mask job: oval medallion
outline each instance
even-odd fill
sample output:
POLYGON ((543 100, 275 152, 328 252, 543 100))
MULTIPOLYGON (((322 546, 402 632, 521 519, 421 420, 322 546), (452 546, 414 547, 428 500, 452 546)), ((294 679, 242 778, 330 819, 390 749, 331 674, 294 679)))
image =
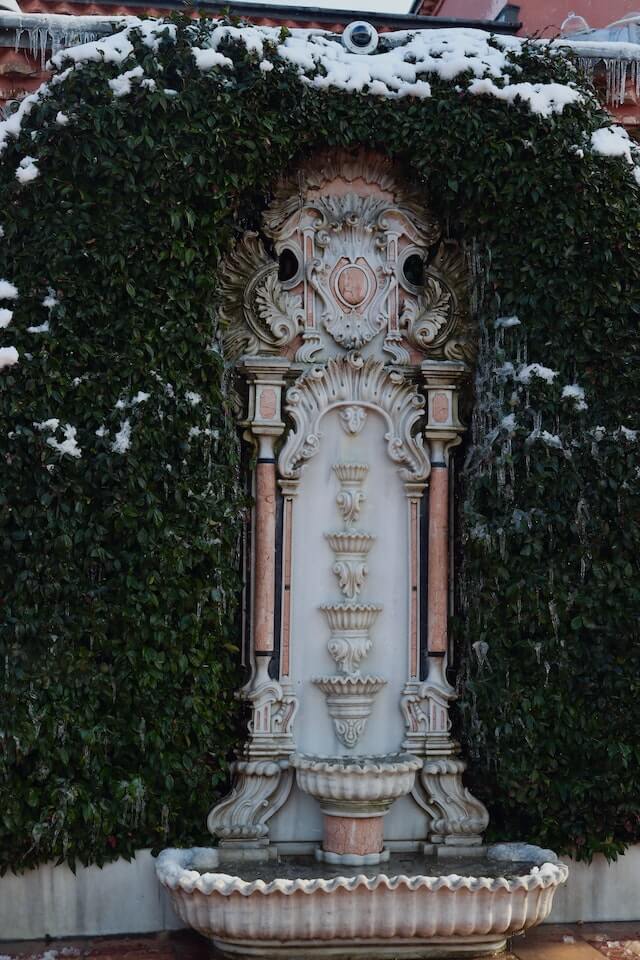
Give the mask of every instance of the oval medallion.
POLYGON ((342 270, 338 279, 337 287, 340 293, 345 302, 354 307, 362 303, 365 299, 368 293, 369 283, 366 273, 359 266, 349 265, 342 270))

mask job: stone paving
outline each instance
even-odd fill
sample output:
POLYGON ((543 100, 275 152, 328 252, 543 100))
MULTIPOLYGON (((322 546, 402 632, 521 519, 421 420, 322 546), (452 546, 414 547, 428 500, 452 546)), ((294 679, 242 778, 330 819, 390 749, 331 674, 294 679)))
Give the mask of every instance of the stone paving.
MULTIPOLYGON (((13 942, 0 940, 0 960, 212 960, 211 950, 206 940, 188 930, 179 932, 144 936, 106 937, 13 942)), ((640 960, 640 920, 636 923, 615 923, 572 925, 547 925, 537 928, 524 937, 514 938, 511 944, 511 953, 501 955, 501 960, 604 960, 640 960)))

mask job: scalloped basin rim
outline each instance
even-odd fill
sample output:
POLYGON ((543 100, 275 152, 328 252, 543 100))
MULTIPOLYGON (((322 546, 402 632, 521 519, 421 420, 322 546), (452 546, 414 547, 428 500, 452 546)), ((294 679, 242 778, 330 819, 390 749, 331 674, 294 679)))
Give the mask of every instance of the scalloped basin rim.
MULTIPOLYGON (((382 886, 390 890, 404 888, 413 891, 423 889, 434 892, 444 889, 451 891, 465 889, 473 892, 484 890, 495 892, 502 890, 509 892, 528 891, 558 886, 566 881, 569 871, 566 865, 558 861, 545 861, 539 865, 523 864, 527 872, 515 877, 462 876, 455 873, 437 876, 399 874, 390 876, 385 873, 368 876, 363 873, 326 879, 320 877, 288 879, 279 878, 266 882, 260 879, 245 880, 238 876, 224 873, 224 863, 217 872, 201 872, 207 863, 215 867, 220 854, 215 848, 169 849, 161 852, 156 862, 156 872, 161 884, 173 891, 181 890, 187 893, 198 892, 205 895, 216 894, 226 896, 236 893, 248 897, 254 894, 268 895, 272 893, 291 895, 298 892, 312 894, 320 890, 328 894, 340 889, 351 891, 364 887, 372 892, 382 886)), ((542 854, 550 852, 530 846, 542 854)))
POLYGON ((422 766, 422 760, 409 753, 399 753, 384 755, 341 756, 332 756, 297 753, 292 753, 289 759, 291 766, 304 771, 321 772, 352 775, 387 774, 399 774, 419 770, 422 766))

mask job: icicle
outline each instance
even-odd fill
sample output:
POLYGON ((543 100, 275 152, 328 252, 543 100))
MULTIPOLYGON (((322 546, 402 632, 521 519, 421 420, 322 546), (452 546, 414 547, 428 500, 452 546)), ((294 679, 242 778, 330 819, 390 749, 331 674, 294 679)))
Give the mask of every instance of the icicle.
POLYGON ((556 604, 554 600, 550 600, 548 605, 553 628, 556 640, 559 638, 559 633, 560 621, 558 613, 556 604))
POLYGON ((138 780, 135 786, 134 820, 134 827, 138 826, 142 817, 143 817, 146 805, 145 798, 145 791, 144 784, 138 780))
POLYGON ((537 642, 533 644, 538 666, 541 662, 541 656, 542 642, 537 642))

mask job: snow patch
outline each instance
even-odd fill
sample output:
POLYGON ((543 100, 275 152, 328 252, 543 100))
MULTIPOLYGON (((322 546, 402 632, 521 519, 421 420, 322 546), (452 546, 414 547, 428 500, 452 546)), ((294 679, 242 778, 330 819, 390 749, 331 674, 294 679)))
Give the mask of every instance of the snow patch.
POLYGON ((53 437, 47 438, 47 444, 56 450, 59 454, 67 454, 75 458, 80 458, 82 454, 81 450, 77 443, 76 437, 77 429, 67 423, 63 429, 65 439, 61 442, 53 437))
POLYGON ((136 405, 142 403, 146 401, 150 398, 150 394, 142 391, 139 391, 136 396, 132 399, 131 404, 136 405))
POLYGON ((0 348, 0 370, 6 367, 12 366, 18 362, 19 356, 18 352, 15 347, 7 347, 5 348, 0 348))
POLYGON ((195 392, 191 391, 187 391, 185 394, 185 398, 191 406, 196 406, 201 403, 202 399, 201 395, 195 392))
POLYGON ((620 426, 618 430, 618 434, 629 442, 633 442, 637 441, 639 431, 630 429, 624 426, 620 426))
POLYGON ((501 428, 509 433, 513 434, 515 431, 517 426, 515 413, 512 413, 502 418, 501 423, 501 428))
POLYGON ((121 423, 121 427, 119 431, 116 435, 111 449, 115 452, 123 454, 129 449, 131 442, 131 430, 130 421, 127 419, 121 423))
POLYGON ((131 93, 132 87, 131 80, 140 79, 144 76, 144 71, 141 66, 137 66, 108 81, 108 87, 112 90, 114 97, 119 98, 127 95, 131 93))
POLYGON ((468 90, 473 95, 489 95, 513 105, 519 101, 525 103, 533 114, 548 118, 555 114, 562 113, 566 106, 584 101, 583 95, 576 89, 563 84, 555 83, 537 83, 533 84, 528 82, 509 84, 499 87, 489 78, 475 80, 470 83, 468 90))
POLYGON ((13 312, 5 308, 0 308, 0 329, 4 329, 9 325, 11 321, 13 316, 13 312))
POLYGON ((516 379, 522 383, 529 384, 533 375, 543 380, 547 383, 552 383, 556 376, 558 376, 558 372, 553 370, 538 363, 531 363, 533 364, 523 365, 519 370, 516 379))
POLYGON ((494 325, 496 329, 505 329, 513 327, 521 324, 519 317, 515 315, 511 316, 500 317, 496 318, 494 325))
POLYGON ((51 418, 45 421, 37 422, 32 423, 35 428, 41 431, 46 430, 54 431, 58 428, 60 421, 56 418, 51 418))
POLYGON ((41 324, 36 326, 32 326, 27 328, 27 332, 34 334, 44 333, 48 333, 50 329, 49 325, 49 321, 46 321, 41 324))
POLYGON ((57 112, 55 123, 60 126, 65 126, 69 124, 69 117, 61 111, 57 112))
POLYGON ((204 72, 218 66, 235 68, 232 60, 214 50, 194 47, 192 52, 197 68, 204 72))
POLYGON ((18 289, 11 283, 5 280, 0 280, 0 299, 18 299, 18 289))
POLYGON ((542 441, 549 447, 559 449, 563 449, 563 445, 560 436, 552 434, 547 431, 542 431, 541 436, 542 441))
POLYGON ((622 157, 630 164, 634 163, 632 152, 633 142, 624 128, 616 124, 606 127, 600 128, 591 134, 591 147, 593 152, 600 155, 610 157, 622 157))
POLYGON ((15 173, 16 178, 21 183, 27 183, 32 181, 39 176, 39 170, 37 166, 37 160, 31 156, 27 156, 21 160, 19 165, 15 173))
POLYGON ((517 70, 509 54, 520 50, 523 41, 509 37, 491 37, 482 31, 464 28, 416 31, 399 31, 387 35, 390 49, 374 54, 359 54, 348 51, 340 40, 330 35, 295 29, 281 42, 279 29, 267 27, 237 27, 213 25, 207 47, 192 48, 198 69, 207 70, 217 66, 233 67, 233 61, 219 50, 222 43, 239 42, 259 58, 259 68, 265 72, 273 66, 265 56, 266 47, 275 48, 278 56, 295 67, 302 81, 318 89, 335 89, 394 98, 409 96, 426 99, 431 96, 430 76, 449 81, 469 72, 476 78, 467 88, 471 94, 489 94, 511 102, 518 98, 527 104, 532 112, 544 117, 561 112, 567 104, 582 101, 583 95, 572 87, 556 83, 512 84, 510 75, 517 70), (504 86, 496 86, 494 79, 504 80, 504 86))
POLYGON ((54 292, 50 289, 48 295, 42 300, 42 305, 49 310, 51 310, 59 304, 59 300, 54 296, 54 292))
POLYGON ((43 84, 36 92, 25 97, 21 100, 18 109, 5 120, 0 121, 0 153, 1 155, 10 139, 15 139, 19 136, 23 119, 29 116, 36 104, 48 94, 49 88, 47 84, 43 84))
POLYGON ((561 399, 568 399, 574 401, 574 408, 577 410, 585 410, 589 407, 586 402, 584 389, 577 384, 571 384, 563 387, 561 395, 561 399))

